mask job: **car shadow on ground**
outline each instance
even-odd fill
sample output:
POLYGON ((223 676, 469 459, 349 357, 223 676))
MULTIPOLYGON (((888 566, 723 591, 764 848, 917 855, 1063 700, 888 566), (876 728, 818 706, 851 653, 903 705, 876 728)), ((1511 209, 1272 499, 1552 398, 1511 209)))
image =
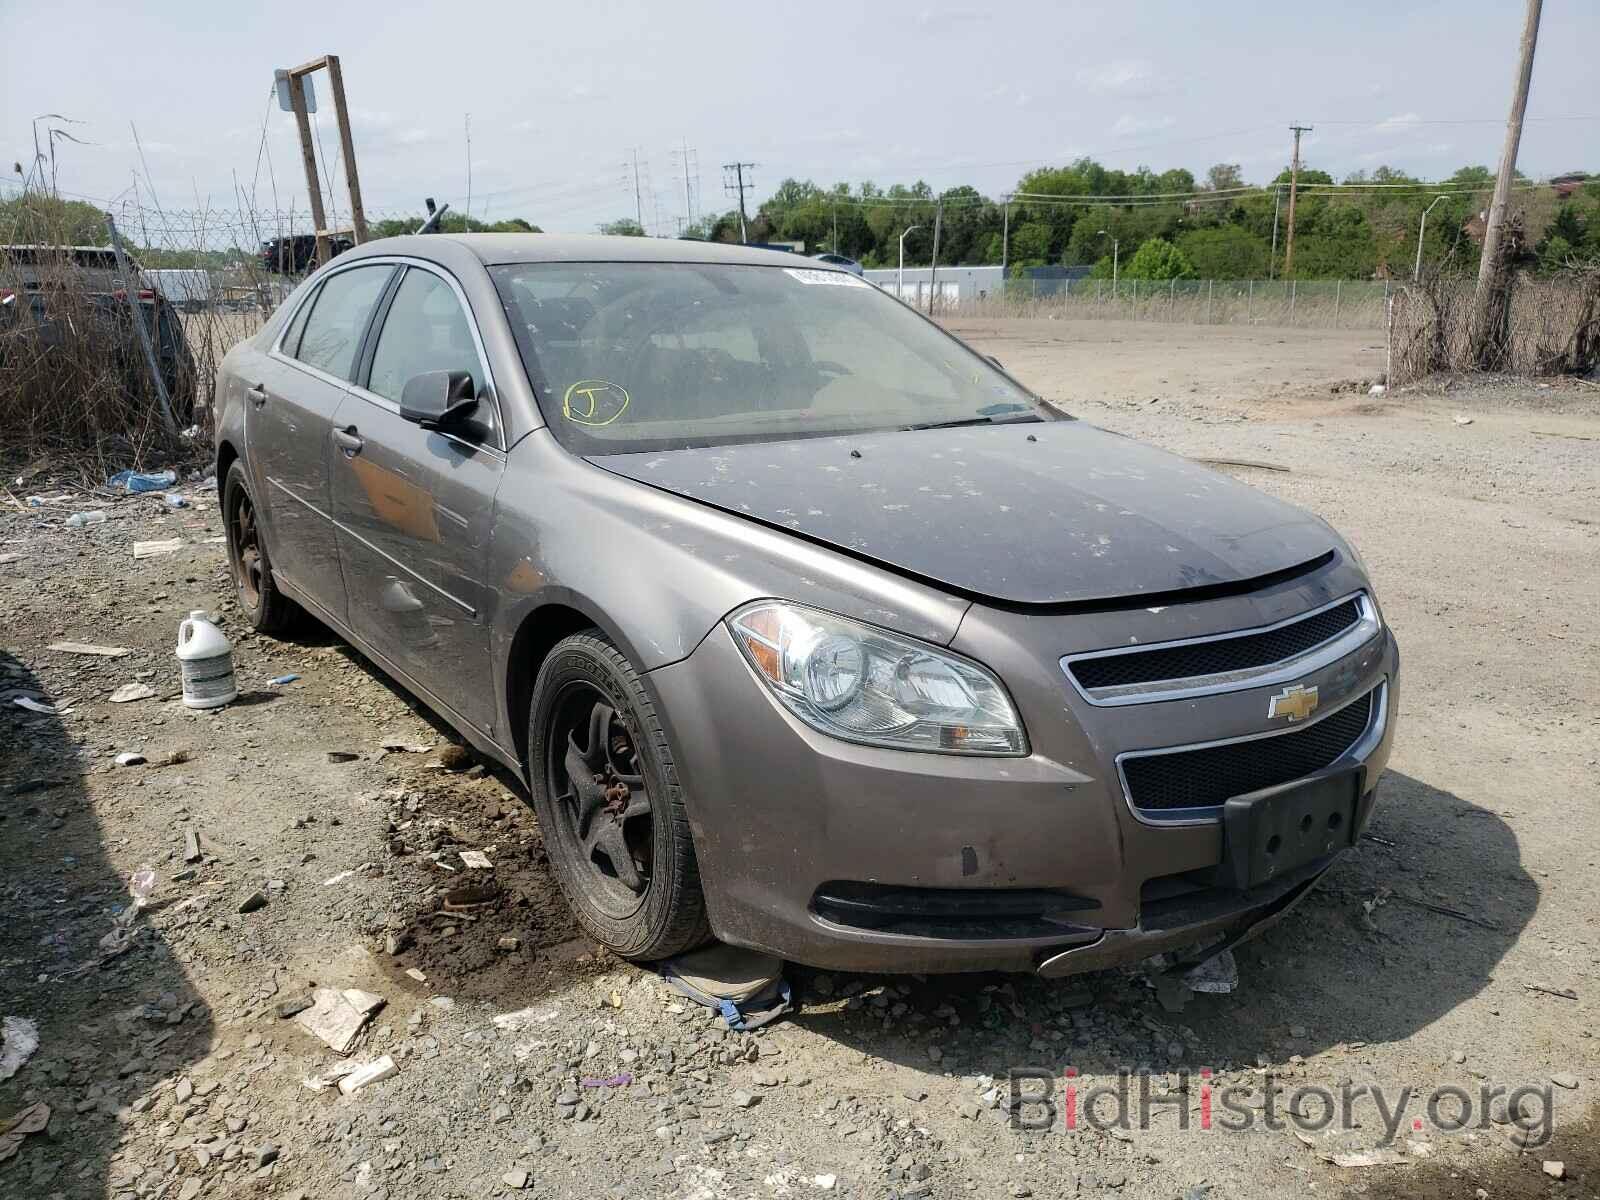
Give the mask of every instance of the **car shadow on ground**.
POLYGON ((1281 1064, 1342 1044, 1396 1042, 1417 1033, 1480 993, 1537 908, 1540 888, 1522 867, 1517 838, 1497 814, 1402 773, 1389 772, 1380 785, 1379 805, 1366 837, 1287 918, 1237 951, 1240 984, 1230 995, 1194 995, 1179 1014, 1164 1010, 1140 970, 1129 968, 1052 980, 994 974, 933 977, 923 981, 796 971, 798 988, 809 1006, 795 1021, 852 1049, 923 1072, 1004 1077, 1009 1069, 1027 1066, 1092 1073, 1194 1071, 1203 1066, 1281 1064), (1423 903, 1453 909, 1471 920, 1423 907, 1423 903), (854 993, 862 998, 840 1008, 836 998, 854 993), (1386 894, 1369 912, 1365 903, 1386 894))
POLYGON ((170 882, 158 878, 150 907, 125 926, 132 934, 123 947, 112 931, 130 903, 129 871, 109 861, 106 835, 86 787, 84 751, 56 715, 31 713, 11 702, 17 691, 51 702, 33 674, 14 657, 0 650, 0 913, 0 1017, 22 1018, 37 1027, 38 1048, 13 1076, 0 1082, 0 1126, 37 1102, 49 1105, 48 1127, 24 1138, 15 1155, 0 1163, 0 1195, 99 1199, 131 1188, 137 1174, 153 1185, 166 1171, 153 1144, 118 1156, 124 1125, 135 1111, 163 1112, 174 1123, 205 1103, 198 1095, 187 1105, 176 1102, 173 1089, 178 1078, 209 1052, 213 1020, 152 920, 170 892, 170 882))

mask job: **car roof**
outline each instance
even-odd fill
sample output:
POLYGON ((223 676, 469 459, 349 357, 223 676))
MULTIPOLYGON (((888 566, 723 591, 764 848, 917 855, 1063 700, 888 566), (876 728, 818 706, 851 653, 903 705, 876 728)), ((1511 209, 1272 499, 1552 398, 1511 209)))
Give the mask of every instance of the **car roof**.
POLYGON ((341 262, 356 256, 391 254, 436 258, 446 245, 466 250, 486 265, 551 262, 632 262, 759 265, 801 267, 808 269, 834 269, 831 265, 817 266, 818 260, 787 252, 758 249, 741 245, 694 240, 620 236, 505 233, 407 235, 368 242, 340 256, 341 262))

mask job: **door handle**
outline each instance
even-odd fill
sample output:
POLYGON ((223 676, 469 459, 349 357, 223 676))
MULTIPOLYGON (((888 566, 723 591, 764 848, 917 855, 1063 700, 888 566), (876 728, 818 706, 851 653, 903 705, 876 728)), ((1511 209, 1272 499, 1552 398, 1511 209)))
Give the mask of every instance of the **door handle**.
POLYGON ((347 457, 352 457, 361 451, 364 446, 364 439, 359 436, 356 426, 352 425, 344 429, 335 428, 332 435, 335 442, 343 450, 347 457))
POLYGON ((259 384, 254 384, 248 388, 247 395, 253 404, 257 407, 263 406, 267 398, 267 393, 264 387, 259 384))

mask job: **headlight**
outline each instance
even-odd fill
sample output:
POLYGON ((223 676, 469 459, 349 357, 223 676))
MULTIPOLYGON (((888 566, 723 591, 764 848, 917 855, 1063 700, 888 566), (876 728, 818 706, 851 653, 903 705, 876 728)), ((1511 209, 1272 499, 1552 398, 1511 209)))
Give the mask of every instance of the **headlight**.
POLYGON ((1028 751, 1025 733, 1002 684, 984 668, 921 642, 840 617, 788 603, 761 600, 735 612, 728 621, 735 640, 752 666, 790 711, 818 731, 853 742, 891 748, 974 754, 1025 755, 1028 751))

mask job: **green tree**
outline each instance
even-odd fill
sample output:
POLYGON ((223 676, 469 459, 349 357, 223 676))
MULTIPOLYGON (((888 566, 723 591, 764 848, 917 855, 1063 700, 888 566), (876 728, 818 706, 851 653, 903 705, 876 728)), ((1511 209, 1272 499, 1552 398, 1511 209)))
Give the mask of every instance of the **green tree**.
MULTIPOLYGON (((0 201, 0 244, 106 245, 109 241, 105 212, 83 201, 69 200, 30 190, 21 195, 0 201)), ((123 231, 126 238, 133 231, 123 231)))
POLYGON ((1135 254, 1122 268, 1122 275, 1128 279, 1157 280, 1188 279, 1196 277, 1195 269, 1183 251, 1164 238, 1153 238, 1143 243, 1135 254))
POLYGON ((1263 277, 1266 271, 1270 247, 1269 242, 1239 225, 1226 224, 1186 231, 1176 244, 1190 262, 1199 278, 1232 280, 1263 277))
POLYGON ((646 232, 642 225, 634 218, 622 218, 599 225, 599 232, 606 235, 640 237, 646 236, 646 232))
POLYGON ((1213 191, 1225 191, 1243 186, 1242 170, 1239 164, 1220 163, 1208 168, 1205 187, 1213 191))

